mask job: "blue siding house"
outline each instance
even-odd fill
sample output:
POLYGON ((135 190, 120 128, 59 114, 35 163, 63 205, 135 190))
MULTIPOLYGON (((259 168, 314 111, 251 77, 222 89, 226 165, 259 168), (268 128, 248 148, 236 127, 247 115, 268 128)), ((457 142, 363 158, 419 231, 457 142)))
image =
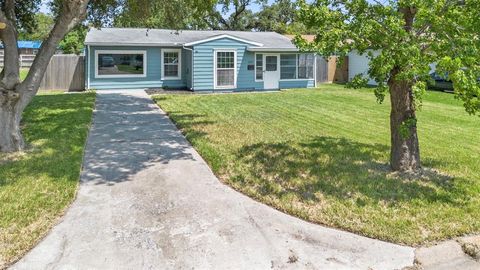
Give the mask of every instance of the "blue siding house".
POLYGON ((212 31, 178 30, 127 28, 102 28, 100 29, 90 29, 86 37, 86 85, 88 89, 127 89, 152 88, 189 89, 195 91, 227 91, 270 90, 288 88, 315 87, 315 54, 299 52, 288 37, 272 32, 212 31))

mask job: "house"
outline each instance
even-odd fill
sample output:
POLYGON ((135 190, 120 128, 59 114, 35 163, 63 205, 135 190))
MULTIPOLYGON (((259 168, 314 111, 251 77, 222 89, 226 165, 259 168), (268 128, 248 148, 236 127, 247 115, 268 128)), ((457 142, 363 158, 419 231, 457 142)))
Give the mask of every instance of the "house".
MULTIPOLYGON (((37 54, 42 42, 40 41, 20 40, 18 41, 17 42, 17 46, 21 55, 35 55, 37 54)), ((4 49, 3 44, 0 44, 0 49, 1 55, 3 55, 4 49)))
POLYGON ((311 53, 301 53, 292 43, 289 38, 274 32, 209 31, 126 28, 102 28, 100 29, 90 29, 85 39, 86 51, 86 89, 145 88, 185 88, 195 91, 227 91, 260 90, 315 87, 315 56, 311 53))
MULTIPOLYGON (((346 83, 348 80, 348 57, 343 58, 340 65, 337 64, 340 60, 338 56, 331 56, 326 59, 320 55, 316 55, 315 65, 316 75, 315 74, 317 84, 322 83, 346 83)), ((315 38, 315 35, 301 35, 303 39, 309 42, 313 42, 315 38)), ((295 35, 286 34, 285 36, 292 40, 295 38, 295 35)))

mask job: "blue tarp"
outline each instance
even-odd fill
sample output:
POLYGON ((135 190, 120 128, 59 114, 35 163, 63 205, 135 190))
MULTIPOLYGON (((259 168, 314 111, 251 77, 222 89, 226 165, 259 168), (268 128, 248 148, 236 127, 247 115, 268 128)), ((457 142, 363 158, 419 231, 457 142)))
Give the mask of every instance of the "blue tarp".
MULTIPOLYGON (((23 49, 39 49, 41 45, 42 42, 40 41, 36 41, 20 40, 22 41, 17 41, 18 48, 23 49)), ((3 44, 0 43, 0 48, 3 48, 3 44)))

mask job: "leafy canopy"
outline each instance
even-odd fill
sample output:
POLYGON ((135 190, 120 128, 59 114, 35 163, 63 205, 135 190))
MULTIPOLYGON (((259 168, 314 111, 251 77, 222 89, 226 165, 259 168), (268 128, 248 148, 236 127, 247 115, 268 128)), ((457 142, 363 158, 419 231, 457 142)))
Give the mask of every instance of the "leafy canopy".
POLYGON ((426 83, 430 80, 431 64, 437 64, 437 71, 444 72, 448 78, 452 80, 457 98, 463 100, 467 113, 474 114, 480 112, 480 89, 478 79, 480 75, 480 0, 411 0, 391 1, 343 0, 316 0, 309 5, 305 0, 300 0, 299 18, 316 36, 315 42, 309 43, 298 36, 295 40, 298 46, 305 50, 313 50, 325 56, 336 55, 344 56, 354 50, 366 55, 370 60, 368 74, 362 74, 353 81, 365 83, 367 75, 379 84, 375 92, 379 101, 382 102, 388 89, 388 80, 394 76, 396 80, 407 82, 412 88, 414 97, 417 103, 421 103, 421 94, 425 91, 426 83))

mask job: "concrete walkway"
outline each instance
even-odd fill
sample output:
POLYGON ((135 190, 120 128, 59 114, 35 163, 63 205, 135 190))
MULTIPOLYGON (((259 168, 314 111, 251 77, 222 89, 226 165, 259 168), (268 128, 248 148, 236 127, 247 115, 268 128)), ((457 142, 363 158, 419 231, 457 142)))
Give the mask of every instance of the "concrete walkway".
POLYGON ((413 263, 414 249, 363 237, 353 234, 308 223, 277 211, 253 200, 220 183, 203 160, 164 114, 143 91, 98 92, 94 122, 88 141, 77 199, 60 222, 41 243, 14 265, 12 269, 284 269, 400 269, 413 263))

